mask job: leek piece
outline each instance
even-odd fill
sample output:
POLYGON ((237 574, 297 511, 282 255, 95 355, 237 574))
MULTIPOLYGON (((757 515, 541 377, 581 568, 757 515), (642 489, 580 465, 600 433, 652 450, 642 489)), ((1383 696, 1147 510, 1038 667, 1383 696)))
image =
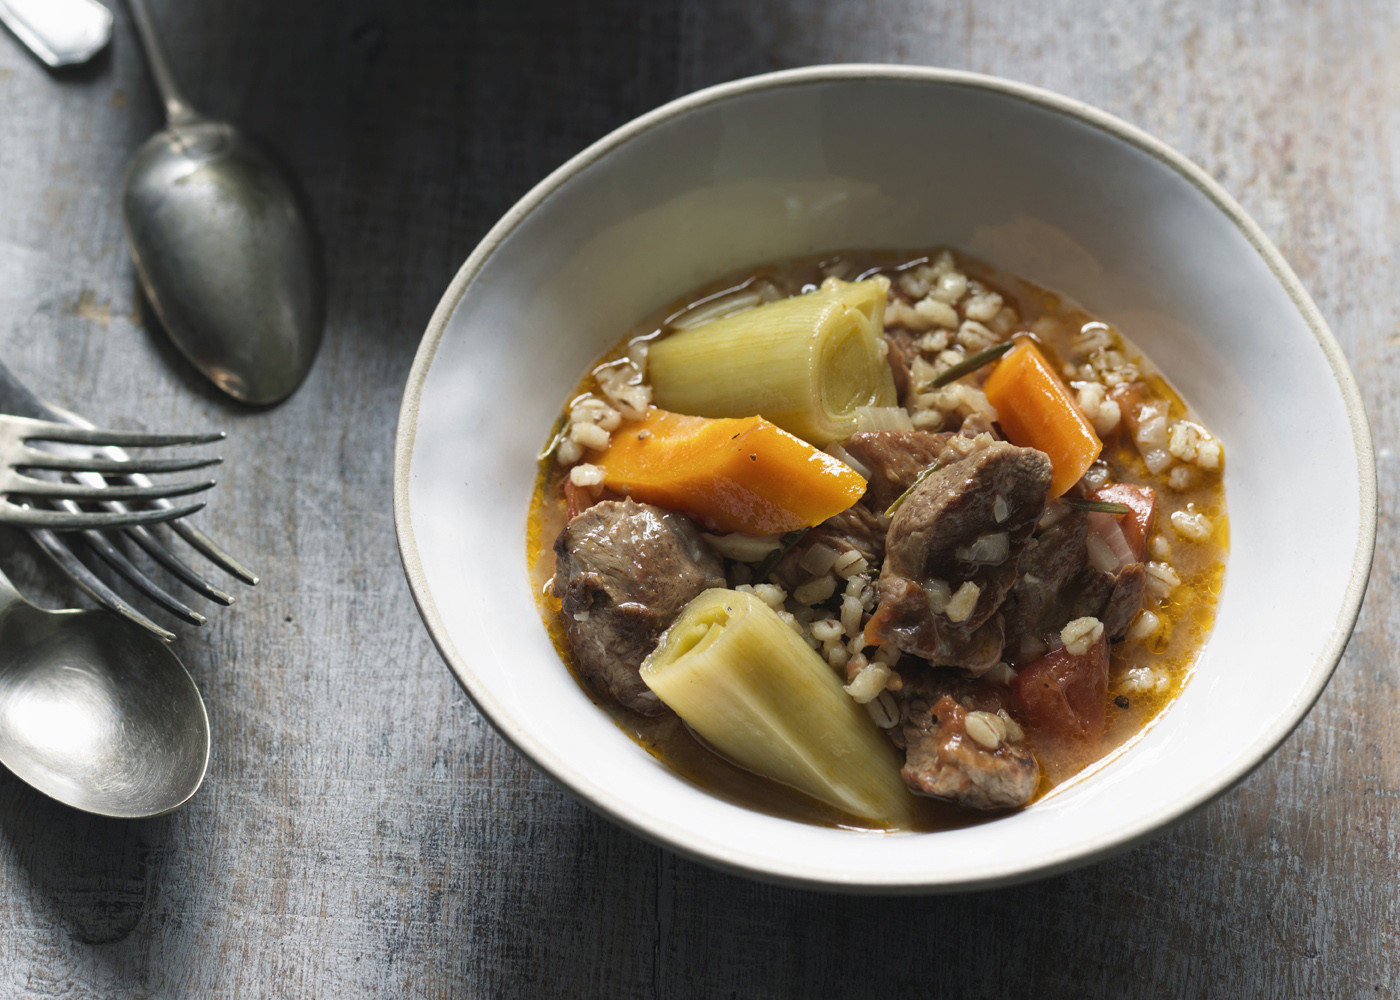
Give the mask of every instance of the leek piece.
POLYGON ((857 430, 858 408, 896 406, 897 397, 883 336, 883 317, 889 282, 884 276, 851 283, 829 278, 818 291, 775 301, 665 337, 649 347, 648 368, 655 405, 674 412, 717 418, 759 415, 817 447, 848 437, 857 430))
POLYGON ((901 779, 898 754, 864 709, 847 695, 829 665, 763 601, 752 594, 724 589, 703 591, 686 606, 639 669, 644 682, 715 750, 749 770, 795 788, 850 815, 888 826, 908 826, 912 819, 912 796, 901 779))

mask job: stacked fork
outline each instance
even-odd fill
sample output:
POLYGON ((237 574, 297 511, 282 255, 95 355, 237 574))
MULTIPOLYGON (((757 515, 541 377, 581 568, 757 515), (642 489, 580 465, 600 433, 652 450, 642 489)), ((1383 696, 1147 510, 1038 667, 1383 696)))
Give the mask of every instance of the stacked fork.
POLYGON ((78 587, 103 606, 169 640, 175 635, 139 612, 108 586, 80 557, 79 551, 95 555, 155 603, 188 624, 204 624, 205 617, 168 592, 131 560, 128 551, 134 544, 167 571, 171 577, 202 596, 225 606, 235 599, 206 579, 173 551, 168 538, 152 529, 164 524, 202 556, 242 583, 256 585, 257 577, 184 518, 205 506, 202 502, 173 504, 174 498, 191 496, 214 486, 211 480, 155 484, 148 475, 197 470, 220 462, 218 457, 131 458, 124 449, 201 445, 223 439, 223 433, 183 435, 116 432, 96 429, 79 417, 39 400, 0 362, 0 523, 21 527, 78 587), (69 545, 68 538, 81 540, 81 550, 69 545), (55 474, 60 478, 44 478, 39 472, 55 474))

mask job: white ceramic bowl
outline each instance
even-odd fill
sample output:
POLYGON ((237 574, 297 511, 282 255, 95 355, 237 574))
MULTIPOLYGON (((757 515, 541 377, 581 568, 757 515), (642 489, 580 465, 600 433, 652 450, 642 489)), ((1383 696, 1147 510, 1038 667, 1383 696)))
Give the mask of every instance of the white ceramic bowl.
POLYGON ((1375 469, 1362 404, 1339 347, 1285 261, 1239 207, 1202 171, 1145 133, 1082 104, 1025 86, 970 74, 894 66, 832 66, 777 73, 708 89, 659 108, 601 140, 546 178, 493 228, 459 271, 431 320, 408 380, 397 436, 395 518, 407 578, 435 644, 477 706, 522 754, 592 807, 656 843, 722 868, 772 880, 850 890, 949 891, 1025 880, 1079 865, 1144 839, 1231 787, 1263 760, 1301 720, 1330 678, 1358 613, 1375 540, 1375 469), (524 535, 538 452, 571 388, 592 360, 646 314, 698 285, 742 266, 837 248, 916 248, 947 244, 1063 293, 1122 328, 1168 375, 1226 443, 1231 552, 1215 630, 1183 696, 1137 744, 1097 773, 1016 814, 971 828, 930 834, 865 834, 793 823, 733 806, 680 779, 630 740, 577 686, 553 651, 527 577, 524 535))

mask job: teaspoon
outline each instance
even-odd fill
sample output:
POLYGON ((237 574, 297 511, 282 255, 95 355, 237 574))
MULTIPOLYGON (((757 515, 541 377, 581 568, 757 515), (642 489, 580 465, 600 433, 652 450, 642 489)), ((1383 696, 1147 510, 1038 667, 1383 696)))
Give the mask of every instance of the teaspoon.
POLYGON ((210 732, 205 706, 189 673, 170 649, 145 629, 104 611, 47 611, 30 604, 0 572, 0 763, 33 787, 66 804, 91 813, 118 818, 144 818, 171 812, 192 797, 204 778, 209 760, 210 732))
POLYGON ((123 196, 123 225, 141 283, 161 323, 181 352, 220 389, 243 402, 267 406, 287 398, 307 375, 320 343, 326 309, 320 246, 311 226, 305 198, 292 176, 235 126, 205 118, 194 110, 177 89, 143 0, 127 0, 166 114, 167 126, 141 146, 128 168, 123 196))

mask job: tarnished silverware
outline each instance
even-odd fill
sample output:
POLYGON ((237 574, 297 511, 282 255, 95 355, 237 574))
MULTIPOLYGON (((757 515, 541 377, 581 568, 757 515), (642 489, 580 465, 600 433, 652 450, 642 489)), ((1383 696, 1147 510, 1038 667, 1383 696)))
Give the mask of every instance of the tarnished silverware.
MULTIPOLYGON (((171 594, 134 560, 138 550, 165 570, 172 580, 219 605, 234 604, 234 597, 209 581, 177 554, 172 534, 220 569, 246 585, 256 585, 259 577, 210 537, 179 515, 158 527, 134 526, 118 530, 87 530, 60 534, 46 528, 29 529, 30 536, 68 578, 97 602, 168 641, 175 635, 143 614, 112 589, 86 562, 94 556, 153 602, 184 622, 197 625, 205 623, 206 617, 171 594)), ((40 400, 0 362, 0 410, 78 427, 92 426, 78 416, 40 400)), ((113 473, 77 472, 73 476, 84 484, 101 488, 109 482, 148 487, 152 481, 143 473, 121 476, 113 473)), ((129 508, 124 501, 103 498, 101 503, 89 505, 120 514, 129 508)), ((106 447, 95 450, 98 456, 119 462, 128 458, 120 448, 106 447)), ((148 506, 169 510, 176 509, 169 500, 155 500, 148 506)), ((54 505, 71 511, 77 509, 75 501, 59 501, 54 505)))
POLYGON ((188 471, 219 463, 221 458, 203 456, 168 458, 113 459, 90 450, 101 447, 146 448, 205 444, 224 439, 224 434, 167 434, 100 430, 0 413, 0 523, 19 527, 70 530, 125 527, 163 522, 201 510, 203 503, 172 507, 93 511, 74 505, 61 509, 40 505, 60 501, 91 502, 104 500, 151 501, 186 496, 213 488, 214 480, 161 484, 86 484, 71 480, 81 472, 124 477, 136 473, 188 471), (82 446, 81 450, 69 448, 59 451, 34 446, 39 442, 62 446, 82 446), (37 472, 59 473, 61 478, 42 478, 37 472))
POLYGON ((107 816, 133 818, 163 815, 189 800, 205 777, 210 752, 210 731, 206 709, 192 677, 167 645, 129 622, 100 611, 45 611, 31 604, 0 573, 0 762, 36 789, 75 808, 107 816))
POLYGON ((109 11, 94 0, 0 0, 0 19, 38 58, 51 67, 60 68, 85 63, 107 46, 111 38, 113 18, 109 11))

